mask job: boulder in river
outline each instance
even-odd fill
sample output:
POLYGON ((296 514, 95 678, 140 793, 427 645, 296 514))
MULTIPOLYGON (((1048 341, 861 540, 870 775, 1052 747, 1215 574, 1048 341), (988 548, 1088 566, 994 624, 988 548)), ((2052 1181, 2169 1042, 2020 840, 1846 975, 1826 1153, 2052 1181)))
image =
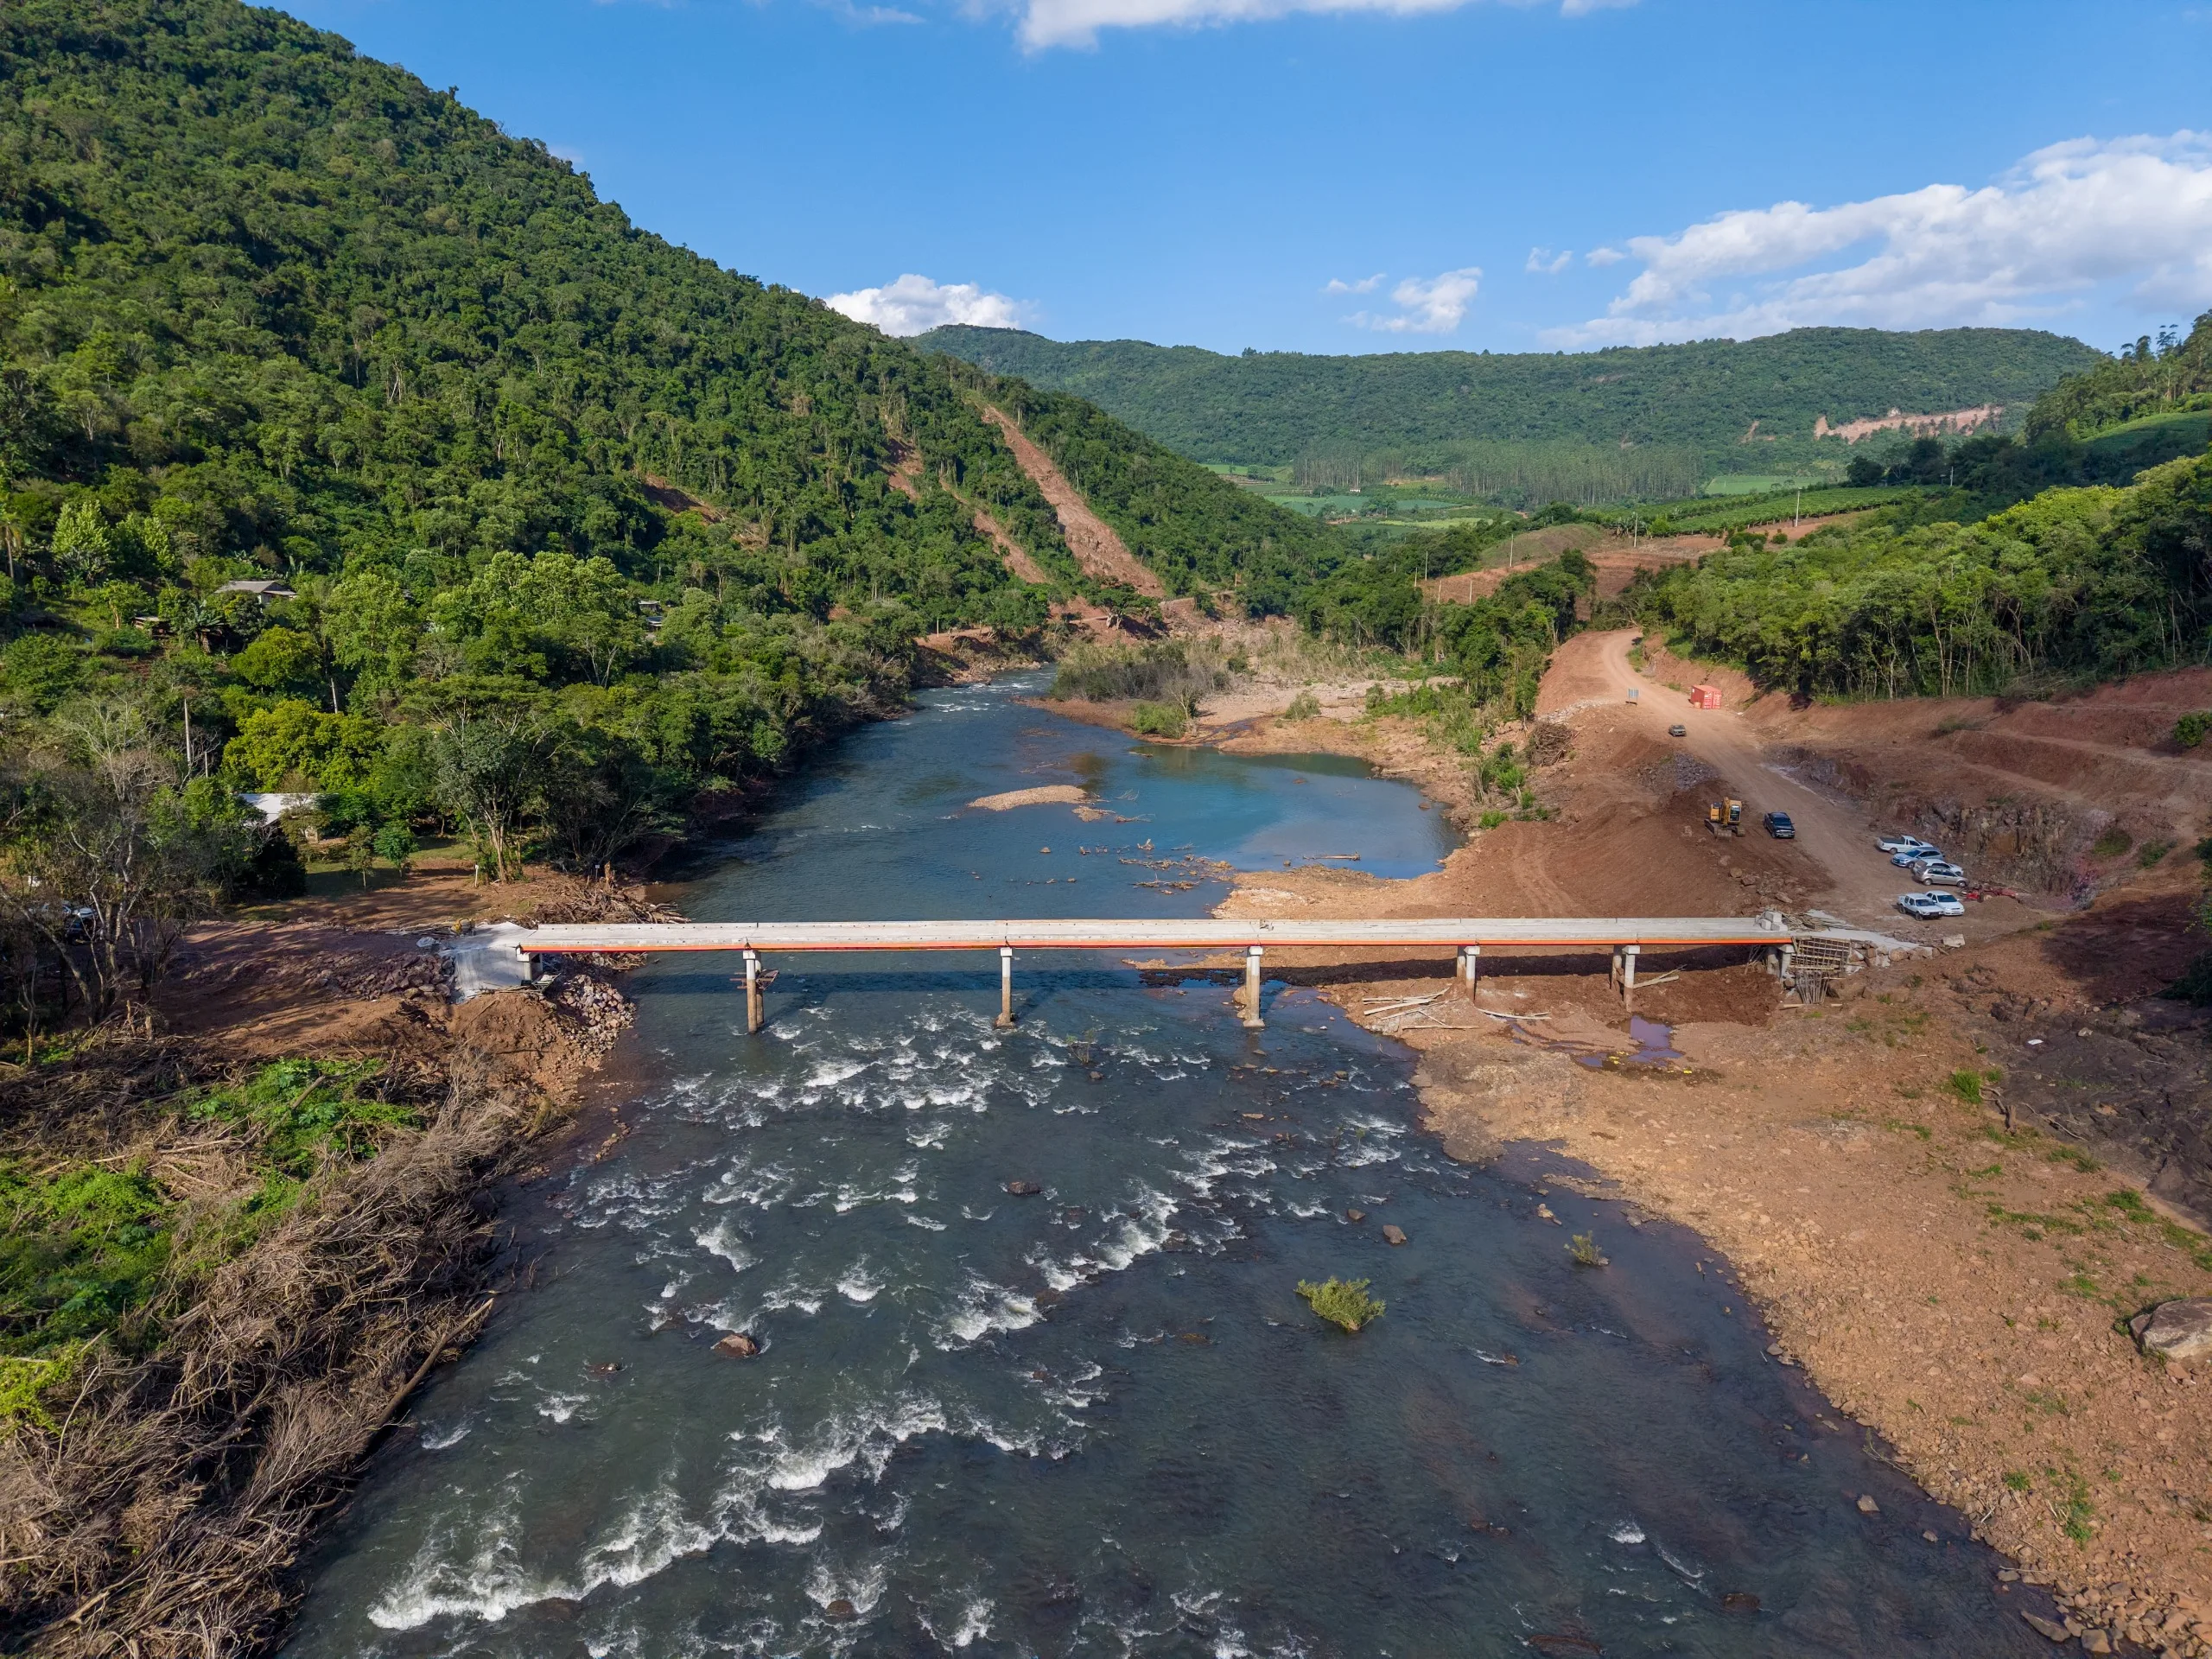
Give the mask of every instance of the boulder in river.
POLYGON ((1357 1208, 1352 1208, 1346 1211, 1346 1219, 1351 1223, 1356 1224, 1363 1223, 1366 1218, 1366 1211, 1357 1208))
POLYGON ((747 1358, 757 1356, 760 1351, 760 1346, 755 1338, 745 1332, 739 1332, 727 1334, 715 1344, 715 1351, 734 1357, 747 1358))
POLYGON ((1870 1515, 1879 1514, 1879 1508, 1876 1500, 1870 1494, 1861 1494, 1857 1500, 1857 1507, 1860 1513, 1870 1515))
POLYGON ((1039 1183, 1024 1179, 1011 1179, 1004 1183, 1004 1189, 1009 1195, 1024 1197, 1039 1195, 1042 1190, 1039 1183))
POLYGON ((843 1622, 854 1619, 858 1616, 858 1609, 853 1601, 846 1598, 836 1598, 826 1604, 823 1610, 825 1616, 831 1620, 843 1622))
POLYGON ((1408 1235, 1401 1229, 1395 1224, 1386 1224, 1381 1230, 1386 1241, 1394 1247, 1405 1245, 1408 1242, 1408 1235))
POLYGON ((2157 1353, 2171 1361, 2189 1362, 2212 1359, 2212 1297, 2169 1300, 2133 1318, 2129 1328, 2145 1353, 2157 1353))

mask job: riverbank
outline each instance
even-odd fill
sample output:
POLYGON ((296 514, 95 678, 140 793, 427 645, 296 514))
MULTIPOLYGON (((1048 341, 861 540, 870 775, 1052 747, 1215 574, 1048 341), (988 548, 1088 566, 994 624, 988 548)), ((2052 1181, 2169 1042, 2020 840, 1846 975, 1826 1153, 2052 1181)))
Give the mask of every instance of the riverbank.
MULTIPOLYGON (((2073 1608, 2078 1628, 2174 1656, 2212 1653, 2212 1380, 2138 1354, 2123 1319, 2164 1297, 2212 1294, 2212 1246, 2177 1218, 2200 1213, 2202 1185, 2129 1103, 2156 1058, 2140 1005, 2183 941, 2186 873, 2155 872, 2078 916, 2003 899, 1974 907, 1965 949, 1855 976, 1827 1007, 1783 1013, 1773 982, 1755 967, 1646 962, 1646 975, 1686 970, 1638 990, 1637 1014, 1673 1028, 1677 1059, 1640 1067, 1603 963, 1486 961, 1478 1006, 1450 991, 1449 966, 1292 950, 1269 954, 1270 976, 1316 987, 1360 1021, 1415 1047, 1424 1114, 1455 1156, 1480 1160, 1515 1141, 1573 1160, 1559 1179, 1586 1183, 1708 1238, 1777 1334, 1779 1354, 1892 1448, 1897 1463, 2073 1608), (2135 923, 2123 954, 2088 937, 2135 923)), ((1553 913, 1733 913, 1759 905, 1863 904, 1884 878, 1862 876, 1840 851, 1875 834, 1844 798, 1822 797, 1822 846, 1707 837, 1695 830, 1706 794, 1771 782, 1756 743, 1697 753, 1616 713, 1586 644, 1561 652, 1541 705, 1573 731, 1571 756, 1537 779, 1551 821, 1510 823, 1478 835, 1433 874, 1407 882, 1299 869, 1243 876, 1221 913, 1348 917, 1553 913)), ((1224 747, 1353 753, 1412 778, 1465 772, 1459 756, 1405 754, 1421 734, 1328 719, 1257 723, 1224 747)))
POLYGON ((0 1541, 11 1565, 0 1605, 6 1637, 41 1654, 241 1654, 276 1638, 296 1591, 286 1580, 295 1557, 429 1374, 458 1357, 493 1307, 509 1269, 489 1192, 548 1148, 629 1013, 606 972, 570 971, 553 985, 448 1003, 445 963, 423 944, 466 920, 518 911, 556 917, 644 910, 641 898, 550 876, 503 890, 448 872, 278 906, 192 929, 144 1026, 109 1025, 0 1070, 0 1161, 16 1183, 17 1225, 47 1226, 65 1271, 101 1284, 105 1322, 78 1319, 63 1357, 14 1376, 0 1459, 0 1541), (23 1180, 53 1185, 54 1203, 35 1202, 23 1180))

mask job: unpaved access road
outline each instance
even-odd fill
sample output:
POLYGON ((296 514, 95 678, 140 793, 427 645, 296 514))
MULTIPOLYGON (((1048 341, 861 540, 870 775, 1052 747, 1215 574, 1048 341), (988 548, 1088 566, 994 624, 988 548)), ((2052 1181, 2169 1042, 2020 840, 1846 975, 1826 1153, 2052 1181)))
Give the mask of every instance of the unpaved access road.
POLYGON ((1765 759, 1765 744, 1738 710, 1691 708, 1687 698, 1636 671, 1629 658, 1637 631, 1622 630, 1580 636, 1562 662, 1572 676, 1547 682, 1545 702, 1559 706, 1602 696, 1617 700, 1628 717, 1649 725, 1655 738, 1679 722, 1688 736, 1670 741, 1718 774, 1716 797, 1723 783, 1745 802, 1747 836, 1763 836, 1757 820, 1767 810, 1786 811, 1799 832, 1789 850, 1820 871, 1828 887, 1822 906, 1859 925, 1916 937, 1917 931, 1895 909, 1897 898, 1914 887, 1910 874, 1892 868, 1872 844, 1873 835, 1859 809, 1789 774, 1765 759), (1628 704, 1631 689, 1640 693, 1634 705, 1628 704))

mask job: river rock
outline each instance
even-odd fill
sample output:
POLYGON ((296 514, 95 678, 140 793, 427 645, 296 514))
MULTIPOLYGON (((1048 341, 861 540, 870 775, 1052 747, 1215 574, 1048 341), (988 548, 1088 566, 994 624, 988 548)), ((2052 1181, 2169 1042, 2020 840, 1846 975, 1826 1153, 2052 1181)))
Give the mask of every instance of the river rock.
POLYGON ((2170 1300, 2133 1318, 2129 1328, 2145 1353, 2158 1353, 2172 1361, 2187 1362, 2212 1359, 2212 1297, 2170 1300))
POLYGON ((1043 1189, 1037 1182, 1021 1179, 1012 1179, 1004 1183, 1004 1189, 1009 1195, 1024 1197, 1039 1195, 1043 1189))
POLYGON ((1872 1516, 1880 1513, 1878 1503, 1871 1495, 1862 1494, 1858 1497, 1856 1506, 1862 1514, 1872 1516))
POLYGON ((1394 1247, 1405 1245, 1408 1242, 1408 1235, 1395 1224, 1386 1224, 1381 1230, 1386 1241, 1394 1247))
POLYGON ((2101 1629, 2093 1628, 2085 1631, 2081 1638, 2082 1648, 2085 1654, 2109 1655, 2113 1652, 2113 1642, 2107 1632, 2101 1629))
POLYGON ((2063 1624, 2031 1612, 2023 1611, 2022 1617, 2031 1628, 2053 1643, 2066 1643, 2071 1638, 2063 1624))
POLYGON ((734 1357, 749 1358, 758 1355, 761 1349, 757 1340, 747 1333, 740 1332, 728 1334, 715 1344, 715 1351, 734 1357))
POLYGON ((1363 1223, 1366 1218, 1366 1211, 1353 1207, 1345 1212, 1347 1220, 1355 1224, 1363 1223))
POLYGON ((858 1610, 854 1601, 845 1598, 836 1598, 826 1604, 823 1610, 825 1617, 834 1621, 843 1622, 851 1620, 857 1617, 858 1610))

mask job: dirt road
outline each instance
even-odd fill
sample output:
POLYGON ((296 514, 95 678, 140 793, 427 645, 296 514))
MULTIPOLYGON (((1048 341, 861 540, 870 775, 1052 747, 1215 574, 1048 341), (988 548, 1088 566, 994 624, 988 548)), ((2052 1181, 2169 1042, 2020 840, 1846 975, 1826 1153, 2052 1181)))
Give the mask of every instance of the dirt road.
MULTIPOLYGON (((1557 665, 1567 671, 1547 681, 1546 701, 1559 705, 1604 697, 1618 702, 1631 718, 1649 725, 1655 737, 1678 722, 1688 735, 1673 742, 1715 772, 1714 793, 1724 785, 1744 801, 1747 836, 1762 836, 1758 820, 1766 810, 1785 811, 1799 830, 1787 854, 1817 870, 1827 889, 1821 906, 1856 925, 1915 937, 1929 930, 1910 924, 1895 907, 1897 896, 1915 886, 1908 873, 1893 868, 1872 844, 1875 833, 1855 806, 1821 790, 1767 760, 1764 742, 1737 710, 1693 709, 1683 696, 1636 670, 1629 656, 1637 632, 1623 630, 1580 635, 1561 650, 1557 665), (1630 690, 1640 693, 1634 709, 1626 708, 1630 690)), ((1953 922, 1936 931, 1958 931, 1953 922)))

